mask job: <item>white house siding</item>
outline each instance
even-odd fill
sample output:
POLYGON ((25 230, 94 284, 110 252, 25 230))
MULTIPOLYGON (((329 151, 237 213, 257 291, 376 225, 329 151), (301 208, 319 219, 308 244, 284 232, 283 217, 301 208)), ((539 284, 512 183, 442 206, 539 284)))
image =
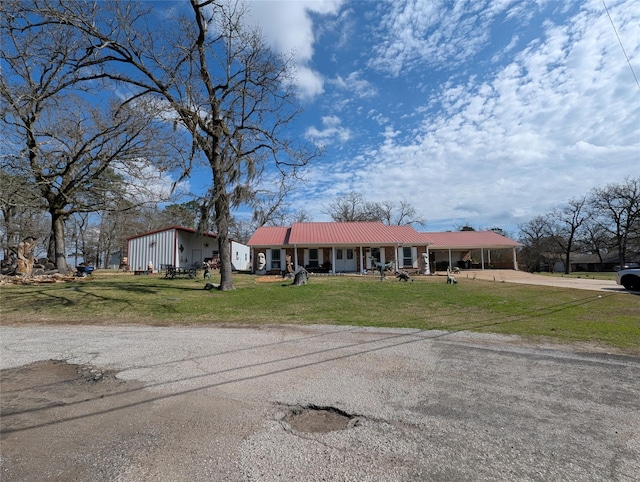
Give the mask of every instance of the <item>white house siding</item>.
POLYGON ((237 271, 251 271, 251 266, 250 249, 248 246, 232 241, 231 246, 232 268, 237 271))
POLYGON ((210 259, 214 257, 219 257, 219 251, 217 239, 210 236, 205 236, 194 233, 182 231, 178 230, 177 243, 177 262, 175 265, 181 267, 201 267, 205 259, 210 259), (180 250, 181 245, 183 249, 180 250))

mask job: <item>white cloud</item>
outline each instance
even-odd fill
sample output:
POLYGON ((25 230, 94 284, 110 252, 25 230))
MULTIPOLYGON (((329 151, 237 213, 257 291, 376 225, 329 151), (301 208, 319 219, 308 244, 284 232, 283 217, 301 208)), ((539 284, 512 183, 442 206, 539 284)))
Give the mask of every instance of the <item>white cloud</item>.
MULTIPOLYGON (((494 224, 510 228, 607 182, 615 182, 640 173, 640 105, 638 89, 605 13, 593 2, 585 6, 563 25, 545 24, 540 37, 519 51, 513 50, 511 62, 480 78, 472 77, 461 83, 450 82, 443 85, 436 98, 425 99, 426 112, 415 136, 415 126, 386 123, 368 148, 363 148, 360 155, 324 166, 313 177, 311 188, 321 193, 336 172, 343 191, 357 190, 370 199, 409 200, 427 215, 430 230, 447 222, 450 230, 458 223, 482 219, 484 226, 494 224)), ((397 28, 398 34, 379 49, 375 65, 397 75, 406 74, 402 69, 430 53, 439 58, 447 58, 447 51, 438 52, 431 40, 423 36, 436 20, 445 30, 437 38, 461 41, 444 20, 423 1, 390 6, 395 16, 386 20, 386 29, 397 28), (430 13, 432 18, 418 18, 430 13)), ((640 59, 640 3, 628 2, 610 8, 624 39, 628 58, 640 59)), ((479 31, 456 58, 461 59, 471 54, 485 35, 479 31)), ((461 12, 453 12, 458 21, 465 21, 461 12)), ((423 106, 416 105, 414 111, 419 112, 423 106)), ((463 25, 461 32, 472 31, 463 25)), ((479 20, 480 30, 487 26, 479 20)))
POLYGON ((404 2, 393 1, 383 3, 381 7, 384 11, 379 27, 374 50, 374 57, 369 60, 369 66, 398 77, 404 71, 427 65, 437 68, 450 68, 466 61, 484 47, 490 38, 490 28, 493 18, 508 10, 513 1, 498 2, 493 0, 453 3, 442 0, 436 1, 411 0, 404 2))
POLYGON ((314 26, 311 14, 327 16, 334 15, 338 13, 343 0, 307 0, 293 1, 253 0, 249 2, 250 8, 248 16, 249 22, 259 26, 269 43, 276 51, 287 54, 292 53, 297 65, 297 85, 303 99, 311 100, 323 92, 323 79, 320 73, 315 70, 310 66, 314 53, 314 45, 317 39, 314 34, 314 26))
POLYGON ((365 79, 361 78, 363 72, 352 72, 347 77, 343 77, 338 74, 335 79, 329 81, 329 83, 339 89, 355 95, 356 97, 363 98, 372 97, 377 95, 377 89, 372 83, 365 79))
POLYGON ((311 141, 319 145, 324 145, 330 142, 345 143, 351 138, 351 131, 341 125, 341 120, 336 116, 326 116, 322 118, 322 123, 323 127, 319 129, 314 126, 308 128, 305 135, 311 141))

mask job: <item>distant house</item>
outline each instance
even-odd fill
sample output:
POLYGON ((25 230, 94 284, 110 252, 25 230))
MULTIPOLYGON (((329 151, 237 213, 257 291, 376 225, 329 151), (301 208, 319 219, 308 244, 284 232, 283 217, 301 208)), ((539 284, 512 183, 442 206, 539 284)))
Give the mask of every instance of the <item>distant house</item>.
MULTIPOLYGON (((219 248, 217 235, 213 233, 199 233, 194 229, 177 226, 172 226, 163 229, 140 234, 127 238, 127 254, 129 269, 134 270, 146 270, 150 263, 155 270, 161 270, 164 266, 185 267, 201 267, 205 261, 214 260, 219 260, 219 248)), ((250 271, 250 252, 248 246, 231 240, 230 245, 232 268, 238 271, 250 271)))
MULTIPOLYGON (((601 257, 596 254, 572 254, 570 258, 571 271, 598 272, 610 272, 620 268, 619 253, 616 251, 608 253, 602 254, 601 257)), ((634 265, 640 263, 640 253, 629 251, 626 256, 627 264, 634 265)), ((557 271, 564 271, 564 262, 560 262, 557 271)))
POLYGON ((412 226, 391 226, 378 222, 309 222, 295 223, 289 227, 266 226, 258 228, 247 244, 251 248, 254 272, 259 253, 263 253, 266 261, 266 271, 273 273, 285 270, 286 256, 290 256, 295 267, 302 266, 311 272, 362 273, 372 269, 374 261, 380 263, 394 262, 396 270, 420 268, 420 261, 423 254, 427 255, 431 269, 442 269, 460 267, 485 269, 491 265, 491 252, 509 253, 509 259, 504 267, 517 270, 516 249, 520 244, 492 231, 468 231, 437 233, 418 232, 412 226))

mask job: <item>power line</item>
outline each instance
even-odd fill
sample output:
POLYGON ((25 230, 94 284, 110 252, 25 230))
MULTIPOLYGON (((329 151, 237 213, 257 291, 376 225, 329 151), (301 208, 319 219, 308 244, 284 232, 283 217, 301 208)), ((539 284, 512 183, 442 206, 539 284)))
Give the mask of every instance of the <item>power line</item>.
POLYGON ((624 48, 623 44, 615 26, 606 4, 605 0, 601 0, 612 26, 620 45, 624 55, 626 59, 632 74, 639 88, 640 88, 640 83, 634 71, 631 63, 624 48))

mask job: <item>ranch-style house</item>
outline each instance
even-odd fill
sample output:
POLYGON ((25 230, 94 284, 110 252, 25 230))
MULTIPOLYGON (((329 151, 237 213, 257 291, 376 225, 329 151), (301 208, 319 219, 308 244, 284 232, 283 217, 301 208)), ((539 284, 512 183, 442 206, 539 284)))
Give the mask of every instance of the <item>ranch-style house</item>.
POLYGON ((365 273, 375 267, 374 263, 394 263, 395 270, 420 269, 423 258, 428 260, 427 273, 438 270, 461 268, 485 269, 490 268, 517 269, 516 250, 521 244, 492 231, 419 232, 410 226, 391 226, 378 222, 305 222, 293 224, 289 227, 265 226, 258 228, 247 244, 251 248, 252 270, 275 274, 285 270, 287 259, 292 263, 293 268, 303 267, 310 272, 341 273, 365 273), (258 261, 265 265, 258 267, 258 261))

